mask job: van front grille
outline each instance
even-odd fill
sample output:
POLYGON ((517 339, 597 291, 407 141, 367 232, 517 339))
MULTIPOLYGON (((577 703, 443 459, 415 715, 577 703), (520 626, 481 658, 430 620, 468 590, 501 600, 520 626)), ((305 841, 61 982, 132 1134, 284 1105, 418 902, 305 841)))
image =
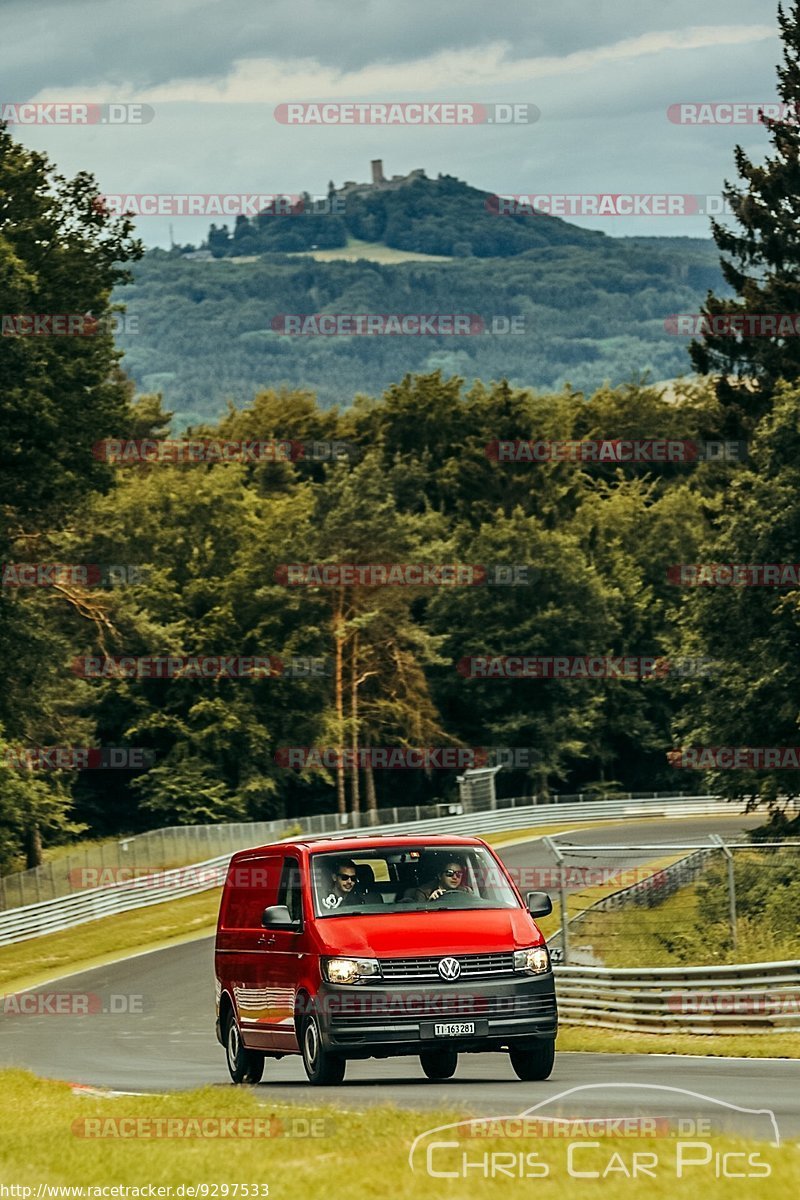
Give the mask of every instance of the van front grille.
POLYGON ((434 957, 396 958, 379 960, 382 975, 385 980, 400 981, 433 981, 444 982, 437 968, 443 957, 454 957, 461 965, 461 972, 454 984, 462 980, 514 975, 514 952, 510 952, 463 954, 450 955, 445 953, 434 957))
POLYGON ((374 998, 364 993, 348 998, 348 1002, 335 1012, 331 1021, 335 1028, 372 1024, 377 1021, 393 1025, 416 1025, 421 1020, 453 1019, 458 1020, 481 1018, 514 1020, 536 1018, 554 1020, 556 1012, 555 996, 551 993, 529 996, 471 996, 462 994, 429 992, 421 995, 374 998))

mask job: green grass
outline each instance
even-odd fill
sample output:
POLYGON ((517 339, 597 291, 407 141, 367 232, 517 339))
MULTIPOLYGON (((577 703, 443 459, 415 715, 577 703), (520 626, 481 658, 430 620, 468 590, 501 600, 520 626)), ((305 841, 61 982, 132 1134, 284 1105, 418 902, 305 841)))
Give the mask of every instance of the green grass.
POLYGON ((800 958, 800 935, 796 933, 787 935, 771 930, 765 921, 739 916, 737 923, 737 945, 735 950, 730 943, 728 922, 711 922, 700 901, 697 882, 685 886, 662 903, 652 908, 638 907, 591 915, 573 932, 573 942, 591 946, 606 966, 633 967, 646 963, 651 966, 671 966, 729 964, 765 961, 788 961, 800 958))
POLYGON ((219 907, 220 889, 216 888, 196 895, 92 921, 75 927, 0 948, 0 987, 7 993, 49 979, 123 957, 129 951, 152 949, 214 931, 219 907))
MULTIPOLYGON (((233 1184, 267 1184, 270 1200, 287 1200, 331 1194, 340 1179, 365 1200, 380 1200, 399 1194, 406 1200, 467 1200, 533 1194, 532 1182, 501 1174, 492 1179, 473 1169, 463 1178, 433 1178, 425 1170, 425 1148, 433 1138, 424 1139, 410 1169, 409 1149, 417 1136, 470 1115, 462 1110, 405 1111, 382 1105, 362 1112, 323 1104, 320 1093, 310 1093, 308 1106, 287 1105, 259 1095, 259 1090, 213 1087, 161 1096, 108 1097, 91 1093, 75 1095, 67 1084, 43 1081, 19 1070, 0 1072, 0 1122, 4 1131, 0 1151, 0 1181, 36 1189, 39 1184, 91 1187, 114 1185, 141 1186, 217 1185, 217 1196, 233 1196, 233 1184), (80 1136, 88 1130, 110 1133, 109 1118, 259 1119, 270 1137, 238 1139, 80 1136), (304 1118, 322 1135, 314 1138, 286 1137, 281 1130, 296 1128, 304 1118)), ((776 1148, 767 1142, 709 1136, 713 1150, 752 1153, 769 1166, 769 1177, 734 1181, 716 1177, 713 1155, 707 1167, 691 1169, 683 1179, 675 1178, 676 1139, 601 1139, 597 1149, 582 1149, 579 1169, 603 1171, 615 1154, 630 1165, 634 1151, 657 1154, 656 1178, 644 1180, 648 1200, 695 1196, 700 1187, 705 1200, 735 1195, 774 1200, 794 1200, 800 1188, 800 1147, 790 1144, 776 1148)), ((484 1154, 536 1152, 549 1169, 548 1178, 535 1178, 535 1195, 542 1200, 602 1200, 641 1193, 642 1184, 625 1178, 610 1189, 610 1181, 621 1178, 619 1169, 605 1179, 575 1179, 568 1176, 565 1138, 467 1137, 464 1129, 444 1131, 435 1137, 461 1142, 454 1150, 437 1150, 432 1165, 448 1170, 463 1160, 482 1162, 484 1154)), ((532 1089, 540 1099, 559 1090, 554 1084, 520 1085, 518 1102, 508 1105, 508 1115, 526 1108, 532 1101, 532 1089)), ((452 1099, 464 1101, 454 1084, 452 1099)))
POLYGON ((453 261, 450 256, 429 254, 400 250, 378 243, 368 242, 348 236, 347 246, 321 250, 292 252, 291 258, 309 257, 321 262, 350 261, 364 260, 387 264, 410 262, 446 262, 453 261))
POLYGON ((769 1033, 765 1034, 696 1035, 667 1032, 663 1034, 630 1032, 610 1029, 561 1024, 558 1036, 558 1050, 600 1053, 625 1053, 648 1054, 653 1053, 754 1058, 800 1058, 800 1033, 792 1034, 769 1033))

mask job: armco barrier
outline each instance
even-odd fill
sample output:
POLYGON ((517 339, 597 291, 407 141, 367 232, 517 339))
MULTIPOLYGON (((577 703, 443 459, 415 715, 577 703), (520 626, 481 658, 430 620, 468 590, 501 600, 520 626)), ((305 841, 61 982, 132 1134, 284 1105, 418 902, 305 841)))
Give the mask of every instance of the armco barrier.
MULTIPOLYGON (((107 916, 198 893, 221 885, 230 856, 229 852, 202 862, 64 896, 0 913, 0 945, 17 942, 107 916)), ((732 805, 715 797, 703 796, 670 799, 594 801, 588 804, 553 804, 491 810, 465 815, 375 826, 357 832, 364 836, 382 832, 423 834, 429 833, 475 834, 516 830, 552 824, 554 820, 567 825, 574 820, 639 819, 643 817, 686 816, 736 812, 732 805)), ((239 848, 260 844, 261 839, 243 834, 239 848)), ((323 836, 334 838, 354 836, 351 831, 323 836)))
MULTIPOLYGON (((76 878, 87 888, 93 875, 99 885, 116 871, 128 877, 209 860, 248 845, 272 843, 294 834, 326 836, 370 827, 374 824, 389 825, 440 819, 455 815, 532 807, 531 797, 463 798, 455 801, 380 809, 376 814, 364 810, 360 814, 328 812, 293 819, 285 818, 254 822, 169 826, 124 837, 117 841, 83 842, 67 848, 65 853, 34 868, 0 876, 0 912, 68 895, 74 891, 76 878)), ((621 793, 614 798, 620 801, 653 800, 678 801, 684 797, 680 792, 621 793)), ((569 805, 578 802, 590 814, 598 799, 589 794, 554 795, 549 804, 569 805)))
POLYGON ((590 1026, 636 1032, 711 1034, 800 1033, 800 960, 719 966, 672 968, 634 968, 626 969, 577 966, 555 966, 559 1019, 562 1024, 590 1026))

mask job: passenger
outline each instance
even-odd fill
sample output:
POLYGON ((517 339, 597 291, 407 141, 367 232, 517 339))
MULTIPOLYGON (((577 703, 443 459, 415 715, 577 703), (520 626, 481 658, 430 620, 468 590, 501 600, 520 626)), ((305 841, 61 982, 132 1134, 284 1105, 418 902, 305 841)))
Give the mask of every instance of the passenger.
POLYGON ((331 876, 332 889, 329 894, 322 896, 322 905, 327 909, 334 909, 362 905, 368 902, 368 898, 357 890, 356 885, 358 876, 355 864, 351 859, 345 859, 338 862, 335 866, 331 876))
POLYGON ((409 891, 405 894, 404 898, 418 901, 437 900, 449 893, 472 894, 472 889, 462 882, 465 874, 465 865, 456 858, 448 858, 444 864, 436 879, 409 891))

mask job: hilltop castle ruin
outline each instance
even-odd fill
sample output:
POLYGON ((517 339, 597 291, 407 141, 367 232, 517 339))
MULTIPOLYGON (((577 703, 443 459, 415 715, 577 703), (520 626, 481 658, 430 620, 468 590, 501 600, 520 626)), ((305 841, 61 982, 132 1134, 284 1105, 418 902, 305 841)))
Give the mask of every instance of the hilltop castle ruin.
POLYGON ((390 179, 386 179, 383 173, 383 163, 381 159, 371 160, 371 183, 358 183, 354 181, 346 181, 341 188, 337 189, 338 195, 349 195, 378 190, 389 190, 396 189, 416 179, 426 178, 425 170, 421 168, 415 169, 405 175, 393 175, 390 179))

